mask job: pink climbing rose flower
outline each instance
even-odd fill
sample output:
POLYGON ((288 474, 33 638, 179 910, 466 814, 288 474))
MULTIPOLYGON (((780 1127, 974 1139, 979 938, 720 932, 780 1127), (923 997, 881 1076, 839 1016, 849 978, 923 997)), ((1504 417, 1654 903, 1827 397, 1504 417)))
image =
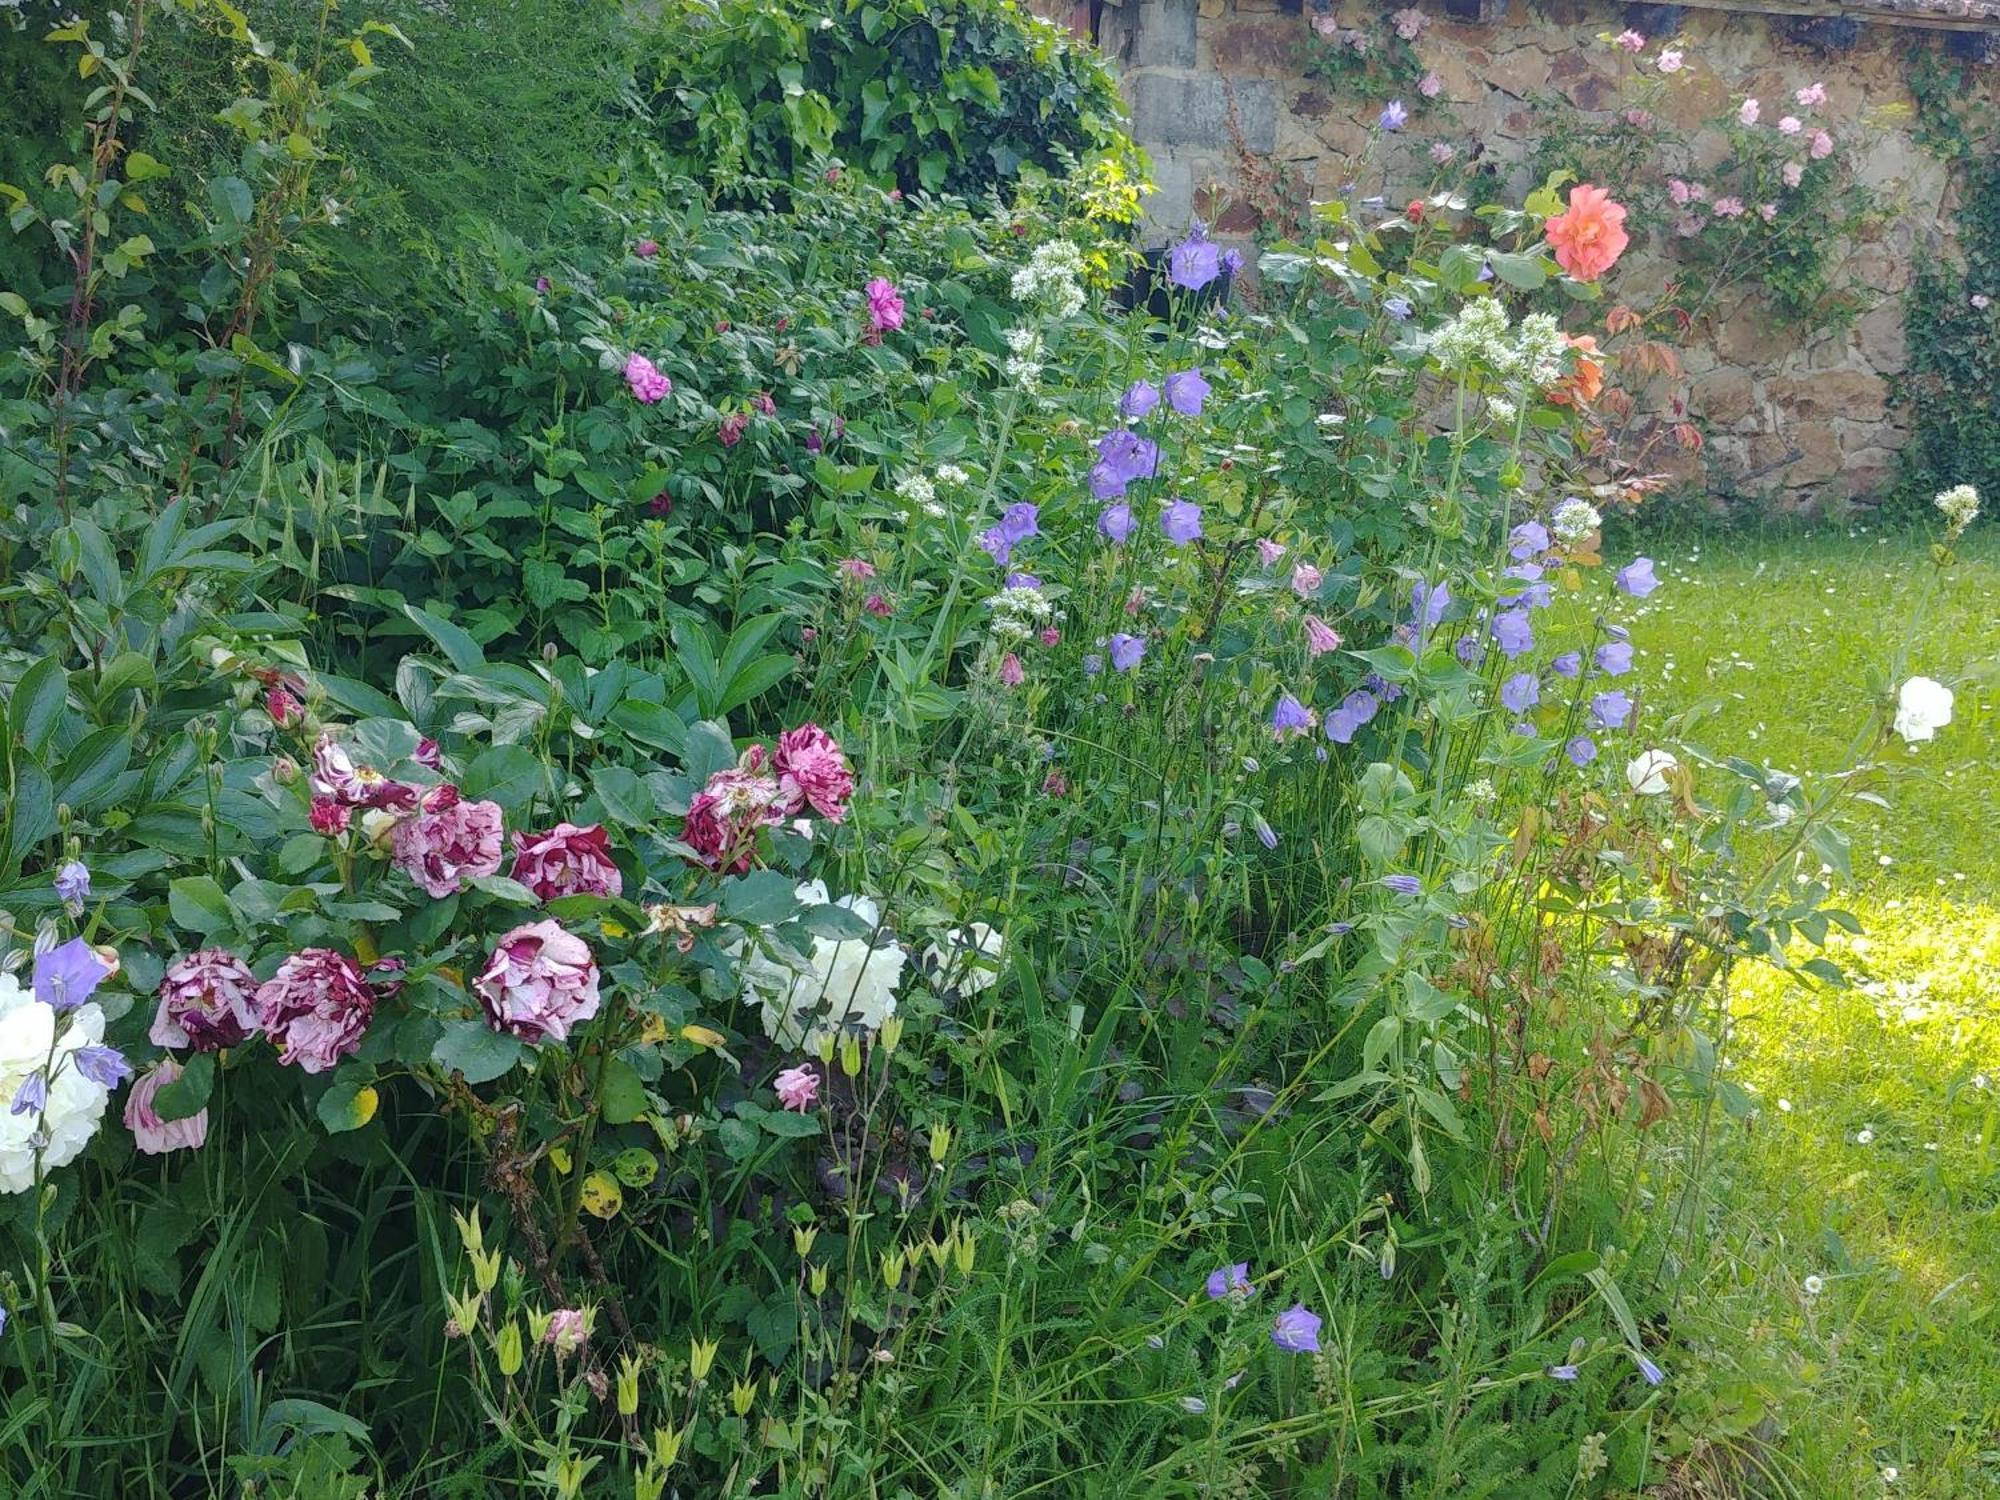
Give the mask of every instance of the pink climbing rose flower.
POLYGON ((1834 141, 1830 134, 1822 129, 1815 129, 1809 138, 1809 156, 1814 160, 1822 160, 1831 155, 1834 148, 1834 141))
POLYGON ((473 985, 493 1026, 532 1043, 566 1040, 573 1027, 597 1015, 600 1003, 598 969, 585 942, 550 919, 517 926, 500 939, 487 965, 473 985))
POLYGON ((133 1135, 136 1149, 143 1154, 158 1155, 181 1149, 198 1149, 206 1140, 208 1117, 206 1107, 190 1117, 170 1121, 162 1119, 155 1108, 155 1097, 159 1089, 178 1080, 183 1071, 179 1061, 167 1056, 133 1084, 123 1112, 124 1123, 133 1135))
POLYGON ((634 397, 642 404, 654 404, 664 399, 673 389, 671 380, 646 356, 635 351, 628 357, 623 373, 634 397))
POLYGON ((395 863, 431 897, 441 899, 463 889, 468 879, 496 874, 502 861, 503 815, 498 804, 488 801, 465 801, 456 787, 447 784, 427 789, 421 796, 416 811, 396 822, 391 836, 395 863))
POLYGON ((869 327, 868 342, 879 343, 883 333, 900 329, 903 324, 905 312, 905 302, 895 286, 887 279, 877 277, 866 284, 866 314, 869 327))
POLYGON ((328 1071, 343 1057, 356 1052, 373 1014, 377 996, 350 958, 328 948, 306 948, 285 958, 272 978, 258 987, 253 1000, 257 1024, 281 1050, 280 1061, 314 1074, 328 1071))
POLYGON ((1637 53, 1643 50, 1646 44, 1646 38, 1636 30, 1626 29, 1614 37, 1614 45, 1630 53, 1637 53))
POLYGON ((774 1087, 782 1108, 803 1113, 811 1107, 817 1096, 820 1084, 819 1074, 811 1066, 799 1065, 782 1071, 775 1076, 774 1087))
POLYGON ((1787 162, 1782 169, 1782 177, 1786 187, 1796 189, 1802 181, 1805 169, 1803 164, 1798 162, 1787 162))
POLYGON ((184 955, 167 968, 160 983, 158 1007, 148 1037, 157 1046, 211 1051, 240 1044, 257 1031, 253 1002, 258 983, 250 969, 239 957, 221 948, 206 948, 184 955))
POLYGON ((1827 97, 1824 84, 1817 81, 1798 90, 1795 95, 1796 103, 1802 108, 1810 109, 1823 104, 1827 97))
POLYGON ((1745 99, 1739 108, 1737 116, 1739 122, 1743 127, 1755 126, 1760 118, 1761 108, 1759 100, 1753 96, 1745 99))
POLYGON ((510 875, 545 901, 578 894, 618 898, 622 893, 622 875, 611 854, 607 832, 602 825, 582 826, 560 821, 553 829, 526 839, 517 832, 514 839, 516 851, 510 875))

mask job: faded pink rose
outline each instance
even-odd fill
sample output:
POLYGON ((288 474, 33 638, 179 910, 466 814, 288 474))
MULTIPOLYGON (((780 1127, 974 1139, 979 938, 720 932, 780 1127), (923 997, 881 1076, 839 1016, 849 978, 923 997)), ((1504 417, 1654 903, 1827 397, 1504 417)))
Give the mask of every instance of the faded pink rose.
POLYGON ((1440 141, 1432 144, 1429 154, 1432 161, 1438 165, 1446 165, 1456 158, 1456 148, 1446 142, 1440 141))
POLYGON ((1742 216, 1745 212, 1745 206, 1741 199, 1732 195, 1717 198, 1712 206, 1713 213, 1719 218, 1734 218, 1742 216))
POLYGON ((766 391, 758 391, 751 399, 752 405, 756 411, 766 416, 775 416, 777 409, 774 398, 766 391))
POLYGON ((596 1015, 600 1005, 598 969, 585 942, 550 919, 518 926, 500 938, 486 968, 473 984, 493 1027, 535 1043, 566 1040, 573 1027, 596 1015))
POLYGON ((810 1108, 817 1096, 820 1084, 819 1075, 811 1066, 800 1065, 779 1072, 774 1081, 774 1087, 782 1108, 803 1113, 810 1108))
POLYGON ((1774 203, 1765 203, 1760 206, 1758 212, 1763 221, 1768 224, 1774 222, 1779 214, 1778 205, 1774 203))
POLYGON ((184 1071, 174 1058, 166 1057, 133 1083, 123 1113, 124 1123, 133 1135, 136 1149, 143 1154, 164 1154, 175 1150, 200 1148, 205 1142, 208 1122, 206 1107, 190 1117, 172 1121, 162 1120, 153 1105, 159 1089, 178 1080, 184 1071))
POLYGON ((870 342, 879 343, 882 333, 899 329, 904 324, 905 302, 895 286, 885 278, 875 278, 868 282, 865 290, 870 342))
POLYGON ((1646 38, 1634 29, 1625 29, 1614 38, 1614 45, 1631 53, 1637 53, 1643 50, 1646 44, 1646 38))
POLYGON ((503 810, 493 801, 465 801, 455 786, 441 785, 424 791, 415 812, 397 821, 391 838, 395 862, 424 892, 439 900, 463 889, 467 879, 497 873, 502 859, 503 810))
POLYGON ((1823 83, 1817 81, 1795 92, 1795 100, 1800 107, 1809 109, 1825 103, 1827 95, 1823 83))
POLYGON ((1424 75, 1417 85, 1417 90, 1422 97, 1429 98, 1436 98, 1442 90, 1442 80, 1439 75, 1434 72, 1429 72, 1424 75))
POLYGON ((785 798, 776 777, 736 767, 716 772, 690 802, 681 837, 704 866, 719 873, 743 874, 749 870, 755 858, 757 831, 783 818, 778 810, 785 798))
POLYGON ((254 1003, 257 982, 250 968, 237 956, 221 948, 204 948, 182 956, 167 968, 159 987, 159 1003, 148 1036, 156 1046, 210 1051, 238 1045, 257 1031, 254 1003))
POLYGON ((1678 49, 1668 49, 1661 52, 1657 59, 1657 67, 1662 74, 1678 73, 1684 67, 1684 53, 1678 49))
POLYGON ((1799 134, 1803 128, 1802 122, 1796 117, 1788 115, 1779 119, 1777 127, 1780 133, 1789 136, 1799 134))
POLYGON ((1295 565, 1290 580, 1290 586, 1295 595, 1303 599, 1312 597, 1320 589, 1324 576, 1320 569, 1308 563, 1300 562, 1295 565))
POLYGON ((786 817, 797 816, 807 806, 836 824, 844 819, 855 786, 852 770, 836 740, 817 724, 807 723, 779 734, 773 760, 781 793, 780 813, 786 817))
POLYGON ((552 829, 528 839, 517 833, 514 837, 516 852, 510 875, 545 901, 576 894, 615 897, 622 895, 622 875, 611 856, 608 835, 602 825, 581 826, 562 821, 552 829))
POLYGON ((1805 169, 1803 164, 1798 162, 1787 162, 1782 169, 1783 181, 1788 188, 1796 189, 1802 181, 1805 169))
POLYGON ((1311 24, 1315 33, 1324 39, 1332 40, 1339 30, 1339 24, 1336 16, 1331 11, 1316 13, 1311 24))
POLYGON ((1824 160, 1833 153, 1834 141, 1830 134, 1822 129, 1815 129, 1809 139, 1809 156, 1814 160, 1824 160))
POLYGON ((1739 124, 1745 127, 1753 126, 1758 123, 1761 113, 1760 101, 1753 96, 1745 99, 1739 107, 1737 114, 1739 124))
POLYGON ((750 413, 742 411, 726 414, 718 423, 718 437, 724 447, 734 447, 739 443, 750 422, 750 413))
POLYGON ((670 394, 673 388, 671 380, 647 357, 635 351, 629 355, 623 373, 632 394, 642 404, 656 404, 670 394))
POLYGON ((1394 28, 1398 37, 1407 42, 1413 42, 1419 39, 1429 23, 1429 19, 1418 7, 1409 6, 1394 13, 1392 17, 1394 28))
POLYGON ((281 1050, 280 1061, 314 1074, 329 1070, 345 1056, 355 1053, 371 1020, 377 997, 350 958, 328 948, 308 948, 286 957, 273 977, 258 987, 253 1004, 257 1024, 281 1050))

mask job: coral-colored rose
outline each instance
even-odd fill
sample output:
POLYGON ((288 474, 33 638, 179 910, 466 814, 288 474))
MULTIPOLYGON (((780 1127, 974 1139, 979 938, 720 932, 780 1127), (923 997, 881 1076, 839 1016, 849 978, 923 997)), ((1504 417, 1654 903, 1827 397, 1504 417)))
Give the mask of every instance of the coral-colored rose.
POLYGON ((786 796, 775 776, 735 766, 716 773, 690 802, 682 837, 706 867, 719 873, 743 874, 749 870, 755 857, 757 830, 781 820, 786 796))
POLYGON ((1598 352, 1595 336, 1565 336, 1575 358, 1574 370, 1549 395, 1548 400, 1557 405, 1590 404, 1598 398, 1603 388, 1603 366, 1596 356, 1598 352))
POLYGON ((575 894, 615 897, 622 895, 622 875, 611 856, 607 832, 601 825, 581 826, 562 821, 553 829, 527 839, 515 834, 516 854, 510 875, 544 901, 575 894))
POLYGON ((1588 184, 1578 184, 1570 190, 1567 211, 1546 221, 1545 234, 1563 271, 1579 282, 1594 282, 1613 266, 1630 242, 1624 227, 1626 210, 1611 199, 1608 191, 1588 184))
POLYGON ((838 743, 822 727, 808 722, 778 736, 774 762, 782 797, 781 812, 784 817, 796 816, 807 806, 834 823, 842 822, 855 787, 852 771, 838 743))
POLYGON ((281 1048, 280 1062, 315 1074, 329 1070, 343 1057, 355 1053, 371 1020, 377 997, 350 958, 327 948, 307 948, 287 957, 272 978, 257 988, 253 1003, 256 1024, 281 1048))
POLYGON ((159 986, 159 1004, 148 1036, 157 1046, 208 1051, 239 1045, 258 1029, 253 1002, 258 983, 247 964, 223 948, 205 948, 185 955, 168 967, 159 986))
POLYGON ((574 1026, 593 1017, 599 1010, 598 970, 586 943, 551 920, 520 925, 503 936, 474 987, 493 1026, 534 1043, 565 1040, 574 1026))
POLYGON ((395 862, 426 893, 439 900, 462 889, 467 878, 495 874, 502 860, 502 812, 497 803, 463 800, 456 786, 442 785, 423 792, 416 811, 397 822, 391 835, 395 862))
POLYGON ((163 1059, 132 1085, 123 1114, 124 1123, 132 1132, 137 1150, 144 1154, 162 1154, 179 1149, 195 1149, 205 1143, 209 1115, 205 1108, 190 1117, 172 1121, 162 1120, 153 1105, 159 1089, 179 1079, 183 1070, 174 1058, 163 1059))

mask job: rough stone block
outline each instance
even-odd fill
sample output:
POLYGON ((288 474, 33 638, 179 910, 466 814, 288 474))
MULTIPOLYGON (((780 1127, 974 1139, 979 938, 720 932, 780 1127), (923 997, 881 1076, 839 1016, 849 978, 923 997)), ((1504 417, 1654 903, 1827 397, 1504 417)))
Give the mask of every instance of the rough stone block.
POLYGON ((1197 61, 1197 0, 1144 0, 1135 9, 1136 15, 1127 57, 1134 68, 1193 68, 1197 61))
POLYGON ((1235 141, 1230 126, 1232 108, 1245 145, 1253 152, 1268 153, 1274 148, 1276 131, 1276 97, 1272 83, 1257 79, 1230 80, 1216 75, 1185 76, 1147 71, 1132 78, 1132 111, 1135 134, 1145 145, 1172 147, 1189 146, 1227 153, 1235 141))

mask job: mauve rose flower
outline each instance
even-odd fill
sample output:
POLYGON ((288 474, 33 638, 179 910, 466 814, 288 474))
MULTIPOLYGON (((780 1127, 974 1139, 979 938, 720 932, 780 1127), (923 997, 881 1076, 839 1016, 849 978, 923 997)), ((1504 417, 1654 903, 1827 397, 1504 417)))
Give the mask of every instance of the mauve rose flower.
POLYGON ((330 1069, 343 1057, 355 1053, 372 1018, 376 995, 350 959, 328 948, 307 948, 287 957, 272 978, 258 987, 252 1004, 257 1025, 281 1049, 280 1062, 316 1074, 330 1069))
POLYGON ((184 955, 167 968, 160 984, 158 1008, 148 1036, 156 1046, 210 1051, 238 1045, 256 1032, 257 1022, 253 1004, 258 982, 249 968, 239 957, 221 948, 206 948, 184 955))
POLYGON ((502 857, 502 812, 497 803, 463 800, 456 786, 442 785, 423 792, 416 812, 397 822, 391 835, 395 862, 426 894, 441 899, 463 889, 466 878, 491 875, 498 871, 502 857))
POLYGON ((485 969, 473 985, 493 1026, 534 1043, 566 1040, 574 1026, 593 1017, 599 1010, 598 971, 587 944, 554 921, 545 920, 516 927, 501 938, 485 969))
POLYGON ((173 1121, 162 1120, 153 1106, 158 1089, 179 1079, 183 1069, 174 1058, 163 1059, 132 1086, 123 1113, 124 1123, 133 1134, 136 1149, 143 1154, 162 1154, 176 1150, 198 1148, 205 1142, 208 1120, 206 1108, 189 1117, 173 1121))
POLYGON ((338 836, 346 831, 352 815, 352 809, 331 796, 313 796, 309 810, 309 822, 313 830, 329 838, 338 836))
POLYGON ((581 826, 561 821, 553 829, 530 838, 515 834, 516 854, 510 875, 544 901, 575 894, 615 897, 622 895, 622 875, 611 856, 608 835, 602 825, 581 826))
POLYGON ((837 742, 819 725, 808 723, 779 734, 773 763, 778 776, 782 800, 779 810, 784 817, 796 816, 807 806, 831 822, 842 822, 855 787, 852 771, 837 742))

